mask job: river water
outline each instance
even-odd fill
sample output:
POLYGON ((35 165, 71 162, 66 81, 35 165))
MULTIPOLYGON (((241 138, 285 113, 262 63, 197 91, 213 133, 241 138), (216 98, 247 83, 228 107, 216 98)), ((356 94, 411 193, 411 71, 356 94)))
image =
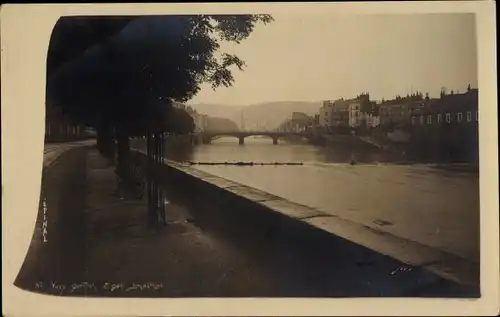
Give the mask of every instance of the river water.
POLYGON ((314 146, 306 143, 291 143, 280 140, 278 145, 273 145, 271 139, 247 137, 244 145, 239 145, 237 138, 220 138, 207 145, 185 146, 168 151, 167 158, 179 161, 206 162, 303 162, 305 165, 287 166, 282 165, 268 166, 194 165, 197 169, 262 190, 298 203, 316 208, 328 213, 368 226, 383 230, 397 236, 449 252, 474 261, 479 261, 479 175, 475 173, 465 173, 440 169, 426 165, 405 165, 386 163, 391 160, 374 149, 353 149, 346 145, 327 147, 314 146), (360 163, 355 165, 347 163, 354 157, 360 163))

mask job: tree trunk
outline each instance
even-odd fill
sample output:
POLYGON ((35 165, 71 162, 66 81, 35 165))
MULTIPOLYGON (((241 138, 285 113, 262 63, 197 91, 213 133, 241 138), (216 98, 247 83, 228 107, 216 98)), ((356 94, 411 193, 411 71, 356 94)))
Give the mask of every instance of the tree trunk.
POLYGON ((97 147, 100 153, 107 158, 113 162, 114 155, 113 144, 112 136, 110 127, 103 124, 102 124, 97 127, 97 136, 96 134, 97 142, 97 147))
POLYGON ((162 145, 163 139, 161 133, 149 132, 147 136, 147 154, 148 158, 147 162, 148 176, 148 200, 149 222, 152 226, 163 226, 167 224, 164 206, 164 201, 165 199, 163 191, 160 185, 160 181, 155 178, 154 171, 161 163, 163 156, 163 143, 162 145))
POLYGON ((131 177, 130 152, 130 141, 128 131, 122 126, 118 126, 116 129, 117 153, 117 158, 116 173, 123 181, 127 182, 134 181, 131 177))
POLYGON ((153 155, 153 136, 151 132, 148 132, 146 137, 147 139, 147 158, 146 162, 147 174, 148 199, 148 205, 149 225, 155 225, 157 220, 156 216, 155 199, 155 192, 153 176, 154 171, 153 168, 153 161, 152 163, 153 155))

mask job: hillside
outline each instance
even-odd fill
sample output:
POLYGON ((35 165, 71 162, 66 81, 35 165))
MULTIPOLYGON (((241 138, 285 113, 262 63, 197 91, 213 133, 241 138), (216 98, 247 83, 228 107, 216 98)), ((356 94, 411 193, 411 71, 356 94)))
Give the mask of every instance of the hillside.
POLYGON ((268 129, 275 129, 284 121, 291 117, 293 112, 302 112, 312 116, 319 112, 320 102, 304 102, 285 101, 281 102, 273 102, 251 105, 244 108, 237 116, 232 118, 236 123, 241 124, 241 118, 242 116, 246 129, 257 129, 261 128, 268 129))
POLYGON ((202 104, 196 105, 190 105, 199 112, 206 114, 212 117, 228 118, 235 122, 241 128, 242 118, 246 129, 275 129, 285 120, 291 116, 293 112, 302 112, 312 116, 319 112, 320 102, 307 102, 283 101, 281 102, 272 102, 256 104, 245 106, 215 105, 202 104))
POLYGON ((200 113, 205 114, 211 117, 226 118, 231 118, 235 115, 246 106, 221 105, 215 104, 187 104, 195 110, 200 113))

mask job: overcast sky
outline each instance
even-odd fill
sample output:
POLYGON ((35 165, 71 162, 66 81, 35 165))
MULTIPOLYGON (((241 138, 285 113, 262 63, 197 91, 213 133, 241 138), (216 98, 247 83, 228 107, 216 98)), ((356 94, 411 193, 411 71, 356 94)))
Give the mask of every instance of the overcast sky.
POLYGON ((231 88, 220 88, 215 92, 207 85, 189 103, 213 103, 233 105, 243 105, 271 101, 314 101, 330 99, 355 97, 358 93, 368 91, 373 99, 390 98, 397 94, 404 95, 412 89, 437 96, 442 86, 452 89, 465 90, 468 84, 477 88, 477 63, 475 19, 473 14, 393 15, 325 15, 303 16, 277 15, 274 22, 266 26, 259 25, 247 40, 239 44, 223 44, 221 50, 235 53, 247 63, 245 71, 234 71, 235 83, 231 88))

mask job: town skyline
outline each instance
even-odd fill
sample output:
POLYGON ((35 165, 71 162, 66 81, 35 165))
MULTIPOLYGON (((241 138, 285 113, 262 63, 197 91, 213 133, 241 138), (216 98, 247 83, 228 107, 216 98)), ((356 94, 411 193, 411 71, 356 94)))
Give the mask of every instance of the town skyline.
POLYGON ((477 47, 470 44, 476 42, 474 15, 465 14, 359 15, 301 17, 285 14, 274 16, 275 22, 264 28, 257 27, 249 38, 240 44, 222 43, 221 50, 237 54, 248 66, 241 71, 234 70, 235 85, 228 88, 220 88, 215 91, 203 84, 200 92, 186 103, 191 104, 213 104, 241 106, 268 102, 291 101, 318 101, 353 96, 363 92, 369 92, 373 100, 390 99, 398 95, 402 96, 416 92, 429 93, 430 97, 438 97, 442 86, 450 90, 467 91, 468 84, 477 89, 477 47), (336 40, 329 42, 322 36, 310 36, 322 33, 336 40))
MULTIPOLYGON (((259 104, 274 103, 299 102, 303 102, 307 103, 316 102, 321 103, 326 100, 332 101, 336 100, 341 99, 347 100, 354 99, 359 95, 364 94, 369 94, 371 99, 369 100, 378 102, 396 100, 397 97, 405 98, 405 97, 414 95, 420 92, 425 99, 426 93, 429 93, 429 98, 434 99, 440 98, 441 89, 445 89, 445 93, 449 94, 453 92, 455 94, 459 94, 467 92, 468 88, 475 89, 479 89, 478 85, 470 84, 461 89, 457 89, 454 87, 442 86, 433 94, 426 91, 423 91, 417 88, 413 87, 413 90, 403 93, 397 93, 394 95, 386 97, 382 96, 381 98, 376 99, 372 98, 372 93, 368 91, 361 91, 357 94, 349 96, 337 96, 333 98, 328 98, 320 100, 266 100, 258 103, 246 104, 232 104, 216 103, 219 105, 224 106, 245 107, 259 104)), ((190 100, 179 104, 184 104, 185 106, 200 105, 204 105, 217 104, 215 103, 194 103, 190 100)))

